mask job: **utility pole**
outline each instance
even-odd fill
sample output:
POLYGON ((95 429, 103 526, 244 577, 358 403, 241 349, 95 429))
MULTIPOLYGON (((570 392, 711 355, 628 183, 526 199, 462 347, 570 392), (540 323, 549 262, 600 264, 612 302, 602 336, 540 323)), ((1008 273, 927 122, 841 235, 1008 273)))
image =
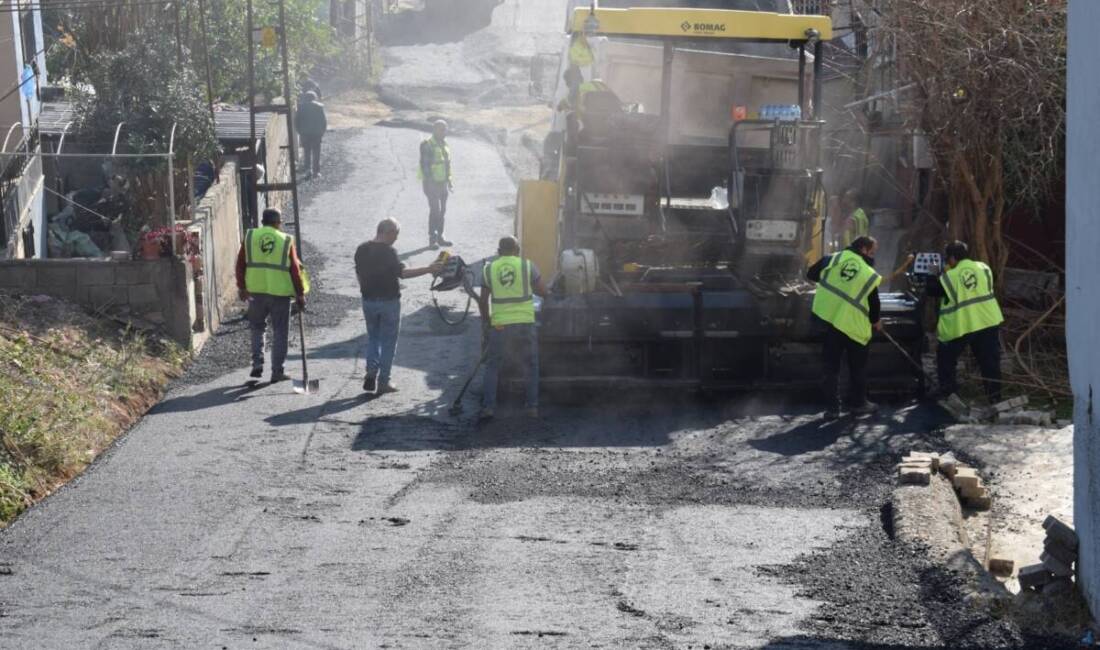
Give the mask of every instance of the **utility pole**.
MULTIPOLYGON (((275 120, 280 116, 285 117, 287 127, 288 179, 282 183, 272 178, 277 169, 269 169, 262 183, 257 177, 252 184, 250 203, 258 209, 258 196, 260 192, 289 192, 291 196, 290 213, 293 217, 294 234, 301 254, 301 232, 297 176, 297 138, 294 117, 293 88, 291 81, 287 40, 285 0, 273 0, 277 10, 277 25, 254 26, 253 0, 247 0, 246 18, 249 34, 249 59, 250 141, 250 149, 256 158, 256 115, 261 114, 271 114, 275 120), (271 103, 259 105, 255 103, 256 87, 253 37, 258 31, 262 47, 279 50, 278 59, 281 67, 277 74, 282 86, 282 103, 271 103)), ((270 155, 272 143, 264 143, 270 155)), ((255 161, 252 166, 252 174, 255 179, 256 165, 255 161)), ((252 217, 254 227, 257 219, 254 213, 252 217)), ((287 220, 284 214, 284 225, 290 225, 287 220)))
POLYGON ((248 145, 248 157, 245 170, 246 195, 248 204, 247 209, 248 226, 253 228, 259 225, 257 184, 260 180, 257 173, 258 155, 256 146, 257 136, 256 130, 255 79, 255 71, 254 67, 255 49, 254 41, 255 33, 253 7, 253 0, 246 0, 246 36, 248 54, 247 59, 248 95, 250 134, 248 145))

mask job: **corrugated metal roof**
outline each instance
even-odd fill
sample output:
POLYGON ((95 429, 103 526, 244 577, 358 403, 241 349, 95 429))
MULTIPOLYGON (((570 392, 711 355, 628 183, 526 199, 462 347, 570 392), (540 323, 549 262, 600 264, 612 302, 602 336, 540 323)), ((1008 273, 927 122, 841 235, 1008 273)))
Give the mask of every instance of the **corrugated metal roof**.
MULTIPOLYGON (((250 132, 249 111, 244 107, 235 107, 231 110, 215 110, 215 127, 217 136, 220 141, 237 142, 247 142, 250 132)), ((258 113, 256 117, 256 126, 257 134, 262 138, 268 121, 272 114, 268 113, 258 113)))
POLYGON ((58 136, 64 133, 73 119, 73 110, 71 104, 67 102, 42 102, 39 117, 39 125, 41 134, 58 136))
MULTIPOLYGON (((215 111, 215 129, 217 138, 223 142, 246 143, 250 133, 248 109, 244 107, 232 106, 215 111)), ((73 106, 68 102, 42 102, 39 118, 40 132, 44 135, 60 136, 68 129, 74 118, 73 106)), ((272 114, 262 113, 256 116, 257 132, 262 135, 272 114)))

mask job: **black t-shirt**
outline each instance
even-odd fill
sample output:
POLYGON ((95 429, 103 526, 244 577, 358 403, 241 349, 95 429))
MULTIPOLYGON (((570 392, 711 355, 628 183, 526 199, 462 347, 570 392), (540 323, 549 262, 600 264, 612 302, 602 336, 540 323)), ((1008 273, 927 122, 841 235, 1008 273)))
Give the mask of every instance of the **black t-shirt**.
POLYGON ((371 240, 360 245, 355 254, 355 265, 362 297, 366 299, 381 300, 396 299, 400 297, 400 279, 405 267, 400 261, 394 248, 387 244, 371 240))

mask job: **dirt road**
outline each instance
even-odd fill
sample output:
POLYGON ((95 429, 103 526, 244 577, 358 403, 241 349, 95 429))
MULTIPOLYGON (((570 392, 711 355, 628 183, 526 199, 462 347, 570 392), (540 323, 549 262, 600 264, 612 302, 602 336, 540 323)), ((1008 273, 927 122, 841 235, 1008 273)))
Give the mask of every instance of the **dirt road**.
MULTIPOLYGON (((445 413, 478 351, 478 322, 453 331, 438 325, 424 279, 405 282, 403 330, 394 377, 402 391, 370 401, 360 392, 362 332, 351 253, 385 215, 403 223, 399 252, 410 265, 427 264, 426 208, 415 174, 419 131, 374 126, 330 133, 326 177, 310 186, 302 223, 324 292, 314 300, 312 372, 323 379, 321 395, 296 397, 286 384, 247 390, 243 333, 228 327, 159 407, 86 474, 0 533, 0 646, 7 648, 244 647, 303 648, 423 647, 794 648, 1026 647, 1013 630, 992 619, 967 613, 953 579, 925 564, 919 552, 895 545, 882 525, 893 463, 902 451, 942 444, 930 433, 936 416, 912 405, 872 420, 820 424, 814 405, 788 398, 743 395, 705 404, 685 396, 598 395, 586 403, 546 400, 541 422, 505 417, 483 428, 445 413)), ((458 179, 447 233, 471 260, 491 253, 498 237, 509 231, 514 185, 499 148, 481 135, 451 140, 458 179)), ((532 0, 497 9, 521 12, 543 2, 532 0)), ((416 53, 410 45, 391 55, 416 53)))

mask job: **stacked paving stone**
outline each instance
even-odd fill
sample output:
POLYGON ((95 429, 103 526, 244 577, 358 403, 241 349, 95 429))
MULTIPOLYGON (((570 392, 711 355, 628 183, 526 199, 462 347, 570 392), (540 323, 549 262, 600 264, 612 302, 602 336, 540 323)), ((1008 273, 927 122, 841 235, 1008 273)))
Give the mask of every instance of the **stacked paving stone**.
POLYGON ((921 452, 912 452, 898 464, 899 481, 903 484, 918 485, 930 485, 931 475, 938 471, 951 481, 961 500, 966 506, 978 510, 988 510, 991 506, 991 497, 989 491, 975 470, 961 463, 950 453, 944 454, 921 452))
POLYGON ((935 453, 919 452, 910 452, 898 465, 899 479, 902 484, 921 485, 930 485, 931 475, 939 468, 940 455, 935 453))
POLYGON ((1047 532, 1044 544, 1044 550, 1040 557, 1040 563, 1020 568, 1018 579, 1022 591, 1036 591, 1048 595, 1059 595, 1072 591, 1078 554, 1078 539, 1074 530, 1053 516, 1048 516, 1042 525, 1047 532))
POLYGON ((1055 422, 1053 413, 1048 411, 1032 410, 1025 409, 1029 401, 1026 395, 1018 396, 998 403, 988 407, 970 407, 957 394, 953 394, 940 402, 941 407, 948 411, 958 422, 972 424, 986 422, 1009 425, 1027 425, 1048 427, 1056 425, 1063 426, 1063 422, 1055 422))

